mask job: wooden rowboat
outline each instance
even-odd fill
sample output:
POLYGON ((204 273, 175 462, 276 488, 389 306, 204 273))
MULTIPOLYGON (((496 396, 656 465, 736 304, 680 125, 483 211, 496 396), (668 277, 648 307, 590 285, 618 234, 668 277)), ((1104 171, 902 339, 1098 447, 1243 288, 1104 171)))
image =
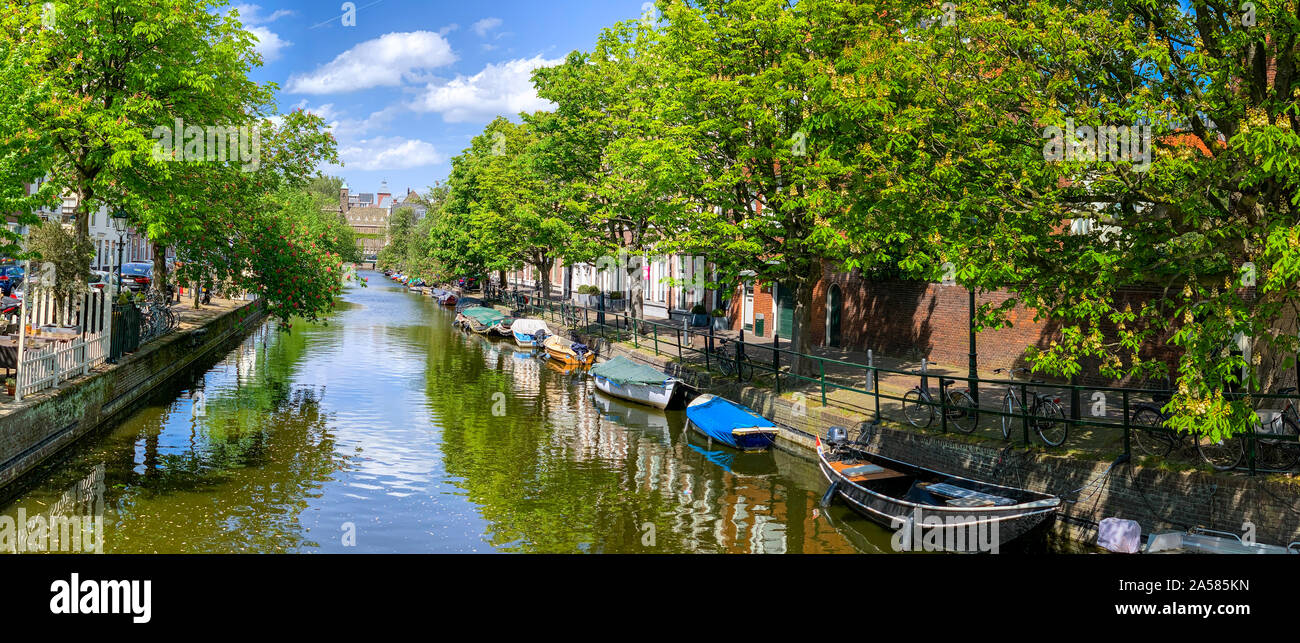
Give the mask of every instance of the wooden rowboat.
POLYGON ((553 334, 544 341, 543 346, 550 358, 564 364, 582 366, 589 366, 594 362, 595 354, 590 348, 583 344, 570 341, 553 334))
POLYGON ((861 444, 848 442, 843 427, 831 427, 826 445, 818 437, 817 448, 820 470, 831 484, 823 503, 837 495, 863 516, 903 534, 912 549, 921 549, 921 543, 939 543, 942 549, 952 551, 975 551, 974 545, 986 538, 985 544, 1000 546, 1024 535, 1054 514, 1061 501, 1054 495, 977 481, 891 459, 868 450, 861 444), (945 535, 963 533, 963 538, 955 539, 945 535), (983 530, 979 538, 965 536, 983 530))

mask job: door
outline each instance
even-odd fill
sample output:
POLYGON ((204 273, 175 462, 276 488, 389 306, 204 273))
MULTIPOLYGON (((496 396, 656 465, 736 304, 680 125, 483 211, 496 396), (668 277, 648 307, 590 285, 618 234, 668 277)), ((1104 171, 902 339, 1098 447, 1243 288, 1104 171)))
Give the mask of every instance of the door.
POLYGON ((793 336, 793 326, 795 306, 794 290, 786 287, 782 285, 777 287, 778 308, 777 313, 778 317, 777 324, 777 328, 779 336, 787 339, 793 336))
POLYGON ((743 328, 748 331, 753 331, 754 315, 754 289, 753 282, 746 282, 744 286, 743 305, 743 328))
POLYGON ((842 346, 841 322, 843 305, 842 298, 842 291, 838 285, 832 285, 828 291, 827 300, 827 346, 838 347, 842 346))

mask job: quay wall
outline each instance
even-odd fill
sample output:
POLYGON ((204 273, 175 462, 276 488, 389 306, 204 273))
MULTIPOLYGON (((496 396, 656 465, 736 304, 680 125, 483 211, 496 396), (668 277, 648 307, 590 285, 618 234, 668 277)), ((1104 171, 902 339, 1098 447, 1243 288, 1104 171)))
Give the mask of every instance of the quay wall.
POLYGON ((0 417, 0 495, 13 482, 63 449, 99 428, 146 397, 152 391, 216 348, 256 327, 266 317, 262 301, 253 301, 213 318, 199 328, 172 333, 149 343, 135 353, 126 356, 116 365, 105 364, 80 377, 25 399, 12 411, 0 417))
POLYGON ((870 448, 885 456, 979 480, 1055 494, 1064 501, 1049 533, 1055 551, 1096 551, 1097 523, 1110 516, 1140 522, 1144 535, 1160 530, 1202 527, 1241 535, 1252 524, 1256 542, 1283 545, 1300 540, 1300 480, 1286 477, 1217 474, 1201 471, 1178 471, 1077 458, 1001 444, 970 442, 933 432, 923 433, 870 424, 871 417, 820 404, 725 380, 718 380, 665 356, 658 356, 594 337, 583 337, 604 358, 621 355, 666 371, 700 391, 718 394, 751 407, 781 425, 780 447, 808 454, 814 447, 815 436, 824 436, 827 428, 837 425, 848 428, 852 439, 867 431, 870 448))

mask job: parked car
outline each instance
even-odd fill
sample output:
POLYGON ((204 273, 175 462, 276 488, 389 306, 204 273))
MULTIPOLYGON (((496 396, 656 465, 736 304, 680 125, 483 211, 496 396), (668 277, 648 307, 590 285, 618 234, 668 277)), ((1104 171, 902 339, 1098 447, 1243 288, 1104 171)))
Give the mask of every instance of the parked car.
POLYGON ((19 265, 15 263, 7 263, 5 264, 0 264, 0 294, 7 296, 12 296, 13 292, 21 287, 24 276, 23 268, 19 265))
POLYGON ((111 272, 98 270, 91 270, 88 280, 88 286, 93 289, 101 290, 115 283, 117 276, 115 272, 111 272))
POLYGON ((132 292, 141 292, 148 289, 152 281, 153 269, 153 263, 149 262, 131 262, 122 264, 121 270, 124 287, 132 292))

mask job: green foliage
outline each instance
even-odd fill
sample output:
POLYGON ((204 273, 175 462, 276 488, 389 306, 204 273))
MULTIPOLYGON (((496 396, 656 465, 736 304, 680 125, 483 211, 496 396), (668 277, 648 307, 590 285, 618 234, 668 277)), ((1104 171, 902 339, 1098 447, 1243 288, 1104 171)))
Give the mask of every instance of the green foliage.
POLYGON ((56 222, 46 222, 32 226, 27 241, 27 256, 31 260, 30 273, 33 284, 39 278, 40 286, 48 288, 52 285, 58 302, 66 301, 69 295, 84 292, 87 288, 89 273, 89 265, 94 254, 94 247, 88 240, 82 239, 56 222), (44 264, 53 264, 52 283, 45 280, 44 264))

